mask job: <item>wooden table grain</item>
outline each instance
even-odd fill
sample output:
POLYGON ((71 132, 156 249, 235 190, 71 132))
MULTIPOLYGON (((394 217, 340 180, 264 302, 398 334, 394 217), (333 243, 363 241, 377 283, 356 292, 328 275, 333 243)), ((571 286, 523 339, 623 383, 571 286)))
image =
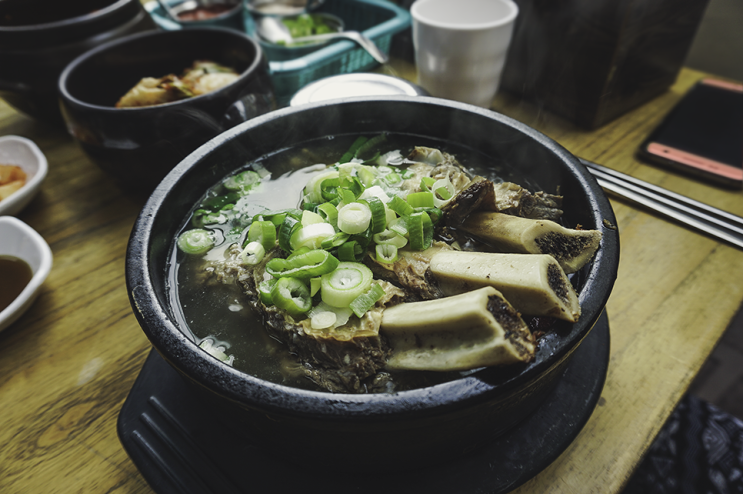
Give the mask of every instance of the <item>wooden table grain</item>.
MULTIPOLYGON (((146 198, 125 194, 83 154, 64 129, 51 127, 22 116, 0 100, 0 135, 20 135, 34 140, 49 159, 49 174, 39 195, 18 217, 36 229, 50 244, 54 257, 53 269, 32 309, 0 335, 0 493, 147 493, 152 492, 120 444, 116 431, 117 416, 151 347, 131 312, 124 282, 124 256, 130 229, 146 198)), ((743 252, 668 221, 621 200, 612 198, 620 233, 621 259, 617 282, 607 306, 611 330, 611 353, 607 382, 595 411, 575 441, 544 471, 515 491, 521 493, 618 493, 743 302, 743 252)), ((496 97, 494 108, 544 132, 577 155, 742 216, 743 192, 722 189, 637 161, 633 155, 641 140, 703 73, 684 69, 670 91, 595 131, 582 130, 540 108, 503 94, 496 97)), ((412 78, 410 66, 393 65, 399 74, 412 78)))

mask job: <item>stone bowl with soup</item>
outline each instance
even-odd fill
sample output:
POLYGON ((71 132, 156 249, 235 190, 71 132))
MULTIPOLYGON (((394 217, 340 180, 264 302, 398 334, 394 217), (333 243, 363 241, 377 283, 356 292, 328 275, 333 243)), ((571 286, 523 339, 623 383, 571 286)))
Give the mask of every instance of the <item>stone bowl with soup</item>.
POLYGON ((127 288, 136 318, 157 351, 214 410, 213 415, 231 434, 231 443, 244 441, 306 465, 361 470, 379 467, 386 471, 434 465, 477 450, 512 428, 544 402, 603 311, 618 272, 618 238, 613 211, 601 188, 575 157, 544 134, 498 113, 434 97, 352 97, 278 110, 228 130, 188 156, 172 170, 146 202, 129 238, 126 267, 127 288), (593 237, 593 249, 579 265, 556 267, 559 254, 529 254, 508 258, 511 265, 541 261, 552 266, 549 285, 575 294, 573 310, 544 313, 530 305, 542 295, 522 297, 489 285, 490 273, 500 270, 502 256, 488 243, 489 232, 468 223, 482 214, 490 221, 536 222, 557 236, 593 237), (490 191, 505 200, 513 192, 523 199, 559 200, 559 216, 552 220, 525 219, 502 203, 495 212, 490 191), (458 256, 459 273, 447 278, 447 261, 458 256), (372 272, 369 289, 347 297, 372 272), (405 239, 393 249, 384 242, 397 235, 405 239), (400 272, 384 267, 408 262, 400 272), (486 274, 467 278, 468 268, 486 274), (398 193, 405 182, 411 187, 406 194, 398 193))

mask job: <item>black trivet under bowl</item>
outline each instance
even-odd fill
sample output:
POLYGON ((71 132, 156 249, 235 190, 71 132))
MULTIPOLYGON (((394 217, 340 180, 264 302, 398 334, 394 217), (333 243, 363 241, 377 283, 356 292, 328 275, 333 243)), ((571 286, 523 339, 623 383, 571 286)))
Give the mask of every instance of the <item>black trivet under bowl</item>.
MULTIPOLYGON (((148 357, 119 415, 118 434, 125 449, 141 473, 156 493, 217 494, 300 492, 304 494, 321 493, 397 494, 426 493, 496 494, 510 491, 536 475, 552 462, 571 443, 590 417, 602 391, 609 361, 610 338, 608 319, 604 311, 592 330, 578 348, 553 392, 537 410, 514 428, 477 452, 456 460, 426 468, 394 473, 372 470, 365 474, 346 474, 334 468, 330 457, 324 470, 296 467, 297 457, 312 455, 312 445, 286 444, 286 455, 292 459, 283 459, 236 438, 213 418, 209 406, 192 394, 180 375, 153 350, 148 357)), ((358 436, 349 440, 364 440, 358 436)))

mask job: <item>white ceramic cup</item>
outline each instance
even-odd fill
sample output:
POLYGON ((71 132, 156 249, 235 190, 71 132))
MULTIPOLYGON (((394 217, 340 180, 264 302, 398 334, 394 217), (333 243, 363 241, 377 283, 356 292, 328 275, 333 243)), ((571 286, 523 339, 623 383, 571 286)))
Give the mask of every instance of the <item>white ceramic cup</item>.
POLYGON ((418 72, 418 83, 434 96, 489 107, 500 83, 501 76, 518 11, 517 5, 511 0, 416 0, 411 7, 413 40, 418 72))

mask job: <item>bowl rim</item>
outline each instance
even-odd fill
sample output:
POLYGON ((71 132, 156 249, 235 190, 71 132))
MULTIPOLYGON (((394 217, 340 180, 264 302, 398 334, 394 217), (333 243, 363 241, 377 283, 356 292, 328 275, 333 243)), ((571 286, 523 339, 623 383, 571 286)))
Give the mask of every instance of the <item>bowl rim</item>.
POLYGON ((33 161, 8 163, 2 162, 2 164, 11 164, 19 166, 28 174, 34 173, 19 190, 0 202, 0 215, 11 215, 18 214, 33 198, 38 191, 48 172, 48 162, 45 155, 34 142, 24 137, 12 135, 0 136, 0 150, 8 143, 16 143, 27 148, 34 157, 33 161))
POLYGON ((39 264, 35 265, 28 260, 28 251, 20 252, 0 252, 0 256, 5 255, 12 255, 21 259, 28 263, 33 272, 32 278, 20 294, 4 310, 0 311, 0 332, 8 327, 24 313, 30 306, 37 294, 39 289, 49 274, 53 263, 51 249, 42 236, 26 223, 12 216, 0 216, 0 232, 11 230, 15 231, 19 237, 28 240, 35 250, 34 254, 39 257, 39 264))
POLYGON ((186 103, 204 101, 218 97, 234 85, 251 77, 260 67, 263 62, 264 56, 261 45, 245 33, 230 29, 204 26, 195 28, 167 31, 157 30, 140 32, 109 41, 79 55, 66 66, 60 75, 57 84, 61 99, 66 103, 82 108, 109 113, 116 113, 125 112, 133 114, 144 114, 174 107, 186 103), (144 38, 175 37, 178 36, 221 36, 230 37, 246 42, 254 47, 256 56, 250 64, 239 76, 237 80, 219 89, 200 95, 175 101, 147 107, 121 108, 93 104, 81 100, 71 95, 67 86, 72 73, 88 60, 106 51, 144 38))
POLYGON ((0 26, 0 32, 13 33, 23 33, 31 31, 35 31, 41 29, 53 29, 62 28, 70 25, 74 25, 78 26, 82 24, 88 24, 97 20, 108 16, 129 4, 138 2, 140 0, 116 0, 109 5, 103 8, 77 16, 45 23, 24 25, 20 26, 0 26))
MULTIPOLYGON (((462 378, 428 387, 391 393, 352 394, 305 390, 262 380, 237 370, 206 354, 177 327, 166 310, 160 306, 149 276, 149 247, 151 240, 150 229, 161 206, 173 193, 172 189, 180 179, 217 147, 226 145, 251 129, 290 115, 327 106, 382 102, 443 106, 456 110, 476 113, 504 124, 538 141, 565 162, 582 189, 595 191, 594 215, 599 226, 605 218, 616 225, 611 205, 595 179, 573 155, 549 137, 522 123, 496 112, 464 103, 423 96, 372 96, 337 99, 284 108, 253 119, 229 130, 195 150, 172 170, 155 189, 144 206, 132 229, 126 256, 126 281, 131 304, 140 325, 162 357, 187 377, 222 396, 249 408, 258 408, 280 414, 329 418, 336 421, 352 421, 361 418, 400 419, 410 415, 440 414, 445 409, 461 408, 469 404, 482 403, 495 387, 501 393, 514 387, 513 383, 493 386, 476 378, 477 373, 462 378), (196 362, 181 362, 195 356, 196 362)), ((535 376, 547 370, 569 354, 590 331, 603 310, 616 278, 619 259, 618 235, 605 234, 601 246, 585 279, 584 286, 601 281, 607 285, 602 293, 590 293, 583 289, 579 295, 585 316, 581 333, 572 346, 560 355, 526 371, 535 376), (608 274, 597 272, 602 262, 608 274)))

